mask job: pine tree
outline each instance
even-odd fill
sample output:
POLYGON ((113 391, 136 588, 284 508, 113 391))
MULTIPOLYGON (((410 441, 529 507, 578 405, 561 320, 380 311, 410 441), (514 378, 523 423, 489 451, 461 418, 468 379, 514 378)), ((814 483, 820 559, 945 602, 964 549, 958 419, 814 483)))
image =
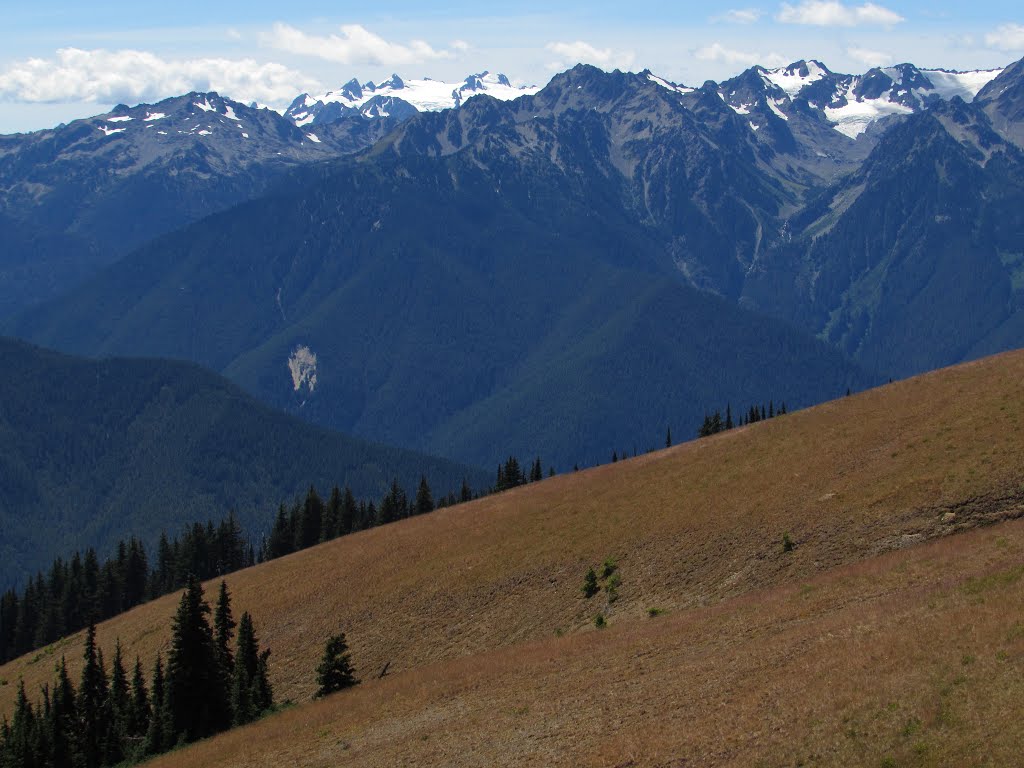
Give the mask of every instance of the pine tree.
POLYGON ((214 620, 215 641, 219 664, 225 681, 230 681, 233 672, 234 660, 231 643, 236 625, 232 615, 230 597, 226 583, 223 579, 220 584, 218 597, 214 620))
POLYGON ((81 681, 78 693, 78 706, 80 743, 79 747, 82 764, 85 768, 98 768, 103 758, 102 741, 107 731, 105 718, 107 682, 101 659, 101 654, 96 645, 96 632, 94 623, 90 623, 87 630, 85 647, 83 657, 84 662, 81 681))
POLYGON ((317 676, 318 690, 316 694, 317 698, 322 697, 354 685, 359 682, 355 677, 349 654, 344 631, 332 637, 326 643, 322 659, 317 669, 317 676))
POLYGON ((667 448, 672 447, 672 440, 671 429, 669 426, 666 431, 665 446, 667 448))
POLYGON ((434 503, 431 491, 425 475, 421 475, 420 483, 419 484, 415 501, 415 514, 419 515, 431 512, 434 508, 434 503))
POLYGON ((130 702, 130 694, 127 676, 124 666, 121 645, 118 638, 115 648, 115 654, 112 664, 109 691, 105 708, 106 712, 106 728, 103 747, 103 764, 113 765, 122 761, 125 756, 124 748, 128 730, 130 702))
POLYGON ((10 729, 4 740, 12 768, 35 768, 42 765, 42 756, 38 751, 38 726, 33 708, 27 697, 23 680, 21 679, 16 697, 15 708, 10 729))
POLYGON ((734 424, 731 412, 731 404, 727 403, 726 417, 725 424, 725 429, 730 430, 734 428, 734 424))
POLYGON ((242 615, 239 625, 237 651, 231 692, 234 723, 239 725, 252 721, 262 713, 273 706, 273 696, 268 677, 267 661, 270 654, 269 650, 260 651, 251 617, 247 612, 242 615))
POLYGON ((207 618, 210 609, 204 598, 201 584, 195 576, 190 576, 172 626, 172 640, 166 670, 166 707, 172 741, 182 740, 190 742, 212 734, 226 727, 230 722, 229 703, 213 633, 207 618))
POLYGON ((459 496, 460 503, 468 502, 472 500, 472 492, 465 477, 463 478, 459 496))
POLYGON ((170 729, 168 721, 168 711, 166 705, 166 692, 164 668, 161 656, 157 654, 152 681, 151 704, 151 714, 146 734, 145 753, 152 755, 166 751, 170 745, 168 735, 170 729))
POLYGON ((66 660, 62 657, 53 691, 52 702, 49 714, 49 726, 50 762, 54 768, 73 768, 77 750, 77 714, 75 690, 67 671, 66 660))
POLYGON ((127 733, 134 738, 141 738, 147 733, 152 712, 149 696, 140 659, 136 657, 132 681, 127 733))
POLYGON ((589 599, 599 591, 599 588, 596 571, 591 567, 586 574, 582 591, 585 597, 589 599))
POLYGON ((336 484, 332 489, 324 513, 323 524, 320 541, 328 541, 337 537, 340 533, 341 518, 343 505, 341 492, 336 484))
POLYGON ((342 502, 342 508, 339 525, 339 535, 346 535, 356 530, 359 524, 359 512, 357 504, 351 489, 346 485, 343 495, 342 502))

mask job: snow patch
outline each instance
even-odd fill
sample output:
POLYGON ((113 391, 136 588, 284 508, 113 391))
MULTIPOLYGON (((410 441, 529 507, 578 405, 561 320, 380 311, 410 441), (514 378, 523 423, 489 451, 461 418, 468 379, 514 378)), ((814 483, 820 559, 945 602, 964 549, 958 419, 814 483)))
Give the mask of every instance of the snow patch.
POLYGON ((207 112, 217 112, 214 106, 210 105, 208 101, 204 95, 203 100, 194 102, 194 105, 200 109, 207 112))
POLYGON ((231 105, 229 104, 225 104, 225 109, 226 111, 224 116, 228 119, 239 121, 240 119, 235 113, 231 105))
POLYGON ((689 87, 678 85, 655 75, 649 72, 647 76, 650 81, 655 83, 666 89, 677 93, 684 94, 692 93, 695 89, 689 87))
POLYGON ((118 117, 107 118, 105 122, 113 123, 117 123, 131 121, 134 119, 130 116, 116 116, 118 117))
POLYGON ((106 126, 98 126, 98 129, 104 133, 108 137, 112 135, 125 132, 127 128, 110 128, 106 126))
POLYGON ((202 130, 198 131, 198 135, 203 136, 205 136, 212 135, 212 131, 203 129, 205 130, 202 130))
POLYGON ((911 114, 914 110, 910 107, 890 101, 885 97, 873 100, 857 101, 852 92, 853 88, 852 83, 845 94, 847 102, 844 106, 836 107, 826 107, 824 110, 826 118, 832 123, 835 130, 851 138, 855 138, 867 130, 869 125, 878 120, 891 115, 902 115, 911 114))
POLYGON ((785 121, 789 120, 788 116, 783 113, 779 107, 777 101, 773 99, 768 99, 767 103, 769 107, 774 114, 780 118, 785 121))
POLYGON ((919 95, 936 94, 946 101, 958 96, 967 102, 971 102, 980 90, 1003 71, 1002 69, 981 71, 958 72, 939 70, 921 70, 934 87, 931 91, 920 89, 916 91, 919 95))
POLYGON ((311 395, 314 392, 317 384, 317 357, 307 345, 299 345, 292 351, 287 363, 290 372, 293 385, 293 391, 299 392, 302 387, 306 387, 311 395))
POLYGON ((321 143, 321 140, 313 133, 309 133, 305 135, 309 140, 315 143, 321 143))
POLYGON ((154 121, 166 118, 167 115, 164 113, 157 112, 153 113, 148 113, 144 119, 145 123, 146 122, 154 121))

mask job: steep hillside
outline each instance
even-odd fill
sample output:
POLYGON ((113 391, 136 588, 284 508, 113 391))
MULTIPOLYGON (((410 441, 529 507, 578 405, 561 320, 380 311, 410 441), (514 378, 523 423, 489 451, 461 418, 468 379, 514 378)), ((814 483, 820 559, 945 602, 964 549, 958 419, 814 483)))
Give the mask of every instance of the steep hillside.
POLYGON ((464 476, 477 488, 494 480, 490 474, 430 457, 370 443, 314 427, 262 405, 219 376, 187 363, 153 360, 85 360, 68 357, 0 337, 0 354, 5 370, 0 385, 0 586, 10 585, 73 550, 93 546, 105 555, 115 542, 132 534, 153 545, 162 530, 175 535, 186 522, 221 518, 233 507, 250 535, 264 534, 278 505, 316 485, 322 492, 349 483, 357 496, 378 498, 395 477, 412 490, 423 473, 432 480, 437 494, 459 489, 464 476))
MULTIPOLYGON (((1024 373, 1024 353, 1017 352, 930 374, 636 459, 551 479, 522 489, 362 533, 233 575, 229 580, 237 609, 254 611, 263 641, 273 649, 272 670, 279 697, 306 700, 313 690, 313 672, 324 638, 341 627, 348 633, 359 672, 369 682, 389 663, 387 679, 167 759, 230 764, 261 760, 316 765, 338 760, 338 749, 367 764, 447 759, 464 764, 499 762, 650 763, 684 758, 719 764, 754 764, 756 757, 847 764, 913 754, 921 741, 945 765, 984 742, 1003 755, 1021 734, 1004 702, 1020 694, 1020 568, 1024 527, 1013 521, 980 534, 950 535, 1024 515, 1024 444, 1019 389, 1024 373), (617 602, 580 596, 584 571, 614 556, 622 578, 617 602), (612 627, 603 635, 592 631, 595 613, 604 610, 612 627), (655 732, 655 721, 690 725, 655 732), (669 617, 647 618, 651 607, 669 611, 669 617)), ((177 598, 171 595, 100 626, 101 643, 112 647, 116 637, 149 662, 168 639, 164 627, 177 598)), ((36 685, 50 674, 58 653, 77 666, 78 638, 0 668, 0 677, 36 685)), ((9 711, 15 686, 0 686, 0 707, 9 711)))

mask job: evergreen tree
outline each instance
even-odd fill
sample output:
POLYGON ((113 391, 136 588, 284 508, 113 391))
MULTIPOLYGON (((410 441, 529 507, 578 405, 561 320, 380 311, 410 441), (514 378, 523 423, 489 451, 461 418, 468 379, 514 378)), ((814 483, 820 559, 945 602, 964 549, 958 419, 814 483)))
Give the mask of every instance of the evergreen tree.
POLYGON ((158 754, 168 749, 171 745, 168 738, 170 727, 168 720, 168 710, 166 704, 166 690, 164 669, 161 657, 158 653, 154 668, 152 682, 151 705, 151 714, 146 736, 145 753, 150 754, 158 754))
POLYGON ((342 499, 342 506, 339 527, 339 535, 346 535, 353 532, 359 527, 359 510, 353 494, 350 488, 346 485, 342 499))
POLYGON ((91 622, 87 630, 85 647, 83 657, 84 664, 78 694, 78 707, 80 740, 79 745, 81 764, 86 768, 99 768, 103 757, 103 739, 107 732, 106 711, 107 685, 106 674, 101 661, 101 654, 96 645, 95 625, 91 622))
POLYGON ((472 500, 472 491, 467 481, 464 477, 463 479, 458 500, 462 503, 467 502, 472 500))
POLYGON ((16 697, 15 708, 10 729, 4 740, 12 768, 41 768, 44 756, 38 753, 39 739, 35 712, 27 697, 23 680, 21 679, 16 697))
POLYGON ((326 643, 321 662, 317 669, 317 678, 318 688, 316 698, 322 697, 354 685, 359 682, 355 677, 344 632, 331 637, 326 643))
POLYGON ((207 618, 210 609, 203 596, 203 589, 197 577, 191 576, 181 599, 172 627, 172 640, 166 670, 166 704, 171 740, 190 742, 210 735, 226 727, 230 722, 228 699, 213 633, 207 618))
POLYGON ((78 719, 75 690, 67 671, 66 660, 62 657, 54 687, 49 715, 49 730, 50 762, 53 768, 72 768, 77 754, 78 719))
POLYGON ((731 404, 727 402, 726 417, 724 428, 727 430, 730 430, 734 428, 733 418, 731 412, 731 404))
POLYGON ((142 738, 147 733, 152 712, 149 696, 140 659, 136 657, 132 681, 127 733, 134 738, 142 738))
POLYGON ((239 725, 250 722, 273 705, 272 691, 268 678, 267 662, 269 651, 260 651, 251 617, 247 612, 242 615, 239 625, 237 649, 232 688, 232 706, 235 724, 239 725))
POLYGON ((421 475, 420 483, 419 484, 415 501, 415 514, 419 515, 431 512, 434 508, 434 503, 431 491, 425 475, 421 475))
POLYGON ((336 484, 332 490, 324 512, 323 525, 321 536, 321 541, 328 541, 333 539, 340 535, 340 530, 343 502, 341 492, 336 484))
POLYGON ((114 657, 111 670, 110 685, 105 708, 106 729, 103 748, 103 764, 112 766, 122 761, 126 755, 124 749, 129 726, 130 694, 128 679, 124 666, 121 646, 119 638, 116 643, 114 657))
POLYGON ((233 672, 234 660, 231 643, 236 625, 232 615, 230 597, 226 583, 223 579, 220 584, 216 609, 214 617, 214 628, 216 648, 221 671, 225 681, 230 681, 233 672))
POLYGON ((665 446, 667 448, 672 447, 672 442, 671 429, 669 426, 666 431, 665 446))

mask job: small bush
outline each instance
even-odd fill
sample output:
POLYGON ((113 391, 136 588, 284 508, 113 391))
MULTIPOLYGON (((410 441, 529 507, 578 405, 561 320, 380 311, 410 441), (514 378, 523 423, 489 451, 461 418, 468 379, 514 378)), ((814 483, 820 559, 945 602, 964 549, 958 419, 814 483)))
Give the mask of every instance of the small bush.
POLYGON ((598 613, 596 616, 594 622, 596 629, 602 629, 607 626, 607 622, 603 614, 598 613))
POLYGON ((597 576, 593 568, 591 567, 585 576, 584 583, 582 590, 585 597, 589 599, 599 591, 597 576))
POLYGON ((653 618, 664 614, 666 610, 656 607, 649 607, 647 610, 648 617, 653 618))
POLYGON ((604 562, 602 566, 601 577, 603 579, 609 579, 617 570, 617 564, 615 560, 609 557, 604 562))
POLYGON ((783 552, 791 552, 795 548, 795 544, 787 531, 783 535, 782 540, 783 552))
POLYGON ((608 603, 615 602, 618 598, 618 593, 617 589, 621 582, 621 580, 618 574, 614 573, 606 582, 604 588, 607 594, 608 603))

